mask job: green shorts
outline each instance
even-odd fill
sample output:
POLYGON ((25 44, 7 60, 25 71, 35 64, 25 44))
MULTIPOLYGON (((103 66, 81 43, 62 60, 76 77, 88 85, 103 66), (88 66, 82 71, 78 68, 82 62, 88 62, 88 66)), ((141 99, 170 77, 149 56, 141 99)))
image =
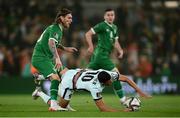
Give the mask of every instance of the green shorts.
POLYGON ((48 77, 52 75, 53 74, 57 74, 57 72, 55 68, 54 69, 55 66, 52 60, 45 57, 46 58, 42 57, 32 57, 32 64, 44 77, 48 77))
POLYGON ((95 70, 99 69, 103 69, 111 71, 111 70, 115 68, 115 63, 114 65, 110 58, 110 54, 109 52, 104 50, 104 49, 99 48, 95 50, 91 58, 90 63, 89 63, 87 68, 95 70))

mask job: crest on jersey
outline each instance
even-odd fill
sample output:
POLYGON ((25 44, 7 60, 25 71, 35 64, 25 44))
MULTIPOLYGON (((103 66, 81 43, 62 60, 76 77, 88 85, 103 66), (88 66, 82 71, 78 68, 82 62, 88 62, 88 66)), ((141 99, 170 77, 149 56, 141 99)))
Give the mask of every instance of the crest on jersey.
POLYGON ((97 84, 97 80, 96 78, 93 82, 93 85, 96 85, 97 84))
POLYGON ((110 32, 110 30, 108 29, 106 29, 106 32, 110 32))
POLYGON ((115 28, 114 31, 115 35, 117 32, 117 30, 115 28))
POLYGON ((58 39, 58 35, 55 31, 54 36, 57 40, 58 39))

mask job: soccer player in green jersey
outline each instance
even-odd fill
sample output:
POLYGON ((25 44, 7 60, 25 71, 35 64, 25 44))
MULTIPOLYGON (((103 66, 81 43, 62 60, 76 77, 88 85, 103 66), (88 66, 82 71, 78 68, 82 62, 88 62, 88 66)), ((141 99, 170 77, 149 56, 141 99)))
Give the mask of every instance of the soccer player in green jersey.
MULTIPOLYGON (((119 53, 118 58, 122 58, 123 56, 123 51, 118 41, 118 30, 116 25, 114 24, 113 24, 115 17, 115 13, 113 9, 106 9, 104 15, 104 21, 99 23, 92 28, 85 34, 86 40, 88 44, 88 50, 87 50, 90 55, 92 54, 90 62, 88 66, 89 69, 97 70, 98 69, 103 69, 111 71, 115 71, 119 72, 118 70, 113 63, 110 58, 110 54, 115 46, 118 52, 119 53), (92 36, 94 35, 97 34, 98 38, 98 42, 96 47, 95 50, 92 42, 92 36)), ((120 99, 121 103, 125 103, 124 102, 126 98, 124 95, 121 84, 119 81, 114 81, 113 83, 113 87, 116 93, 120 99)), ((138 94, 143 97, 148 97, 146 94, 140 93, 138 94)), ((123 81, 124 76, 120 76, 119 80, 123 81)))
POLYGON ((37 41, 37 42, 34 49, 32 57, 32 64, 38 71, 41 74, 46 78, 50 78, 51 82, 50 91, 51 100, 51 104, 49 110, 52 111, 62 110, 63 108, 60 107, 57 102, 57 95, 58 91, 59 81, 61 81, 60 77, 58 76, 59 72, 59 71, 64 69, 57 50, 58 47, 63 50, 69 52, 73 52, 77 51, 77 49, 73 47, 64 47, 61 43, 63 33, 63 29, 65 28, 69 28, 71 23, 72 23, 72 13, 70 10, 63 8, 58 12, 56 17, 55 19, 55 23, 46 28, 37 41))

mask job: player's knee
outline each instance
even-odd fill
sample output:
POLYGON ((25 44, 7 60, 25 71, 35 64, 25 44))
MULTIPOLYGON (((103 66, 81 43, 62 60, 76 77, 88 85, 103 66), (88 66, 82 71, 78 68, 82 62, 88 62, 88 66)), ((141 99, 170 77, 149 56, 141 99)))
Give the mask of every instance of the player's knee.
POLYGON ((60 80, 60 77, 56 74, 52 74, 50 78, 52 80, 60 80))

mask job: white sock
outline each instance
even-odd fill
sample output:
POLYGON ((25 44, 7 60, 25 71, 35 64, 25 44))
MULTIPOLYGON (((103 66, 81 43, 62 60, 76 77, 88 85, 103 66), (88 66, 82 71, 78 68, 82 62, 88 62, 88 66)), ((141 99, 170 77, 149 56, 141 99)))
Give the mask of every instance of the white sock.
POLYGON ((121 103, 125 102, 126 98, 125 96, 121 98, 120 97, 120 101, 121 103))
POLYGON ((49 100, 50 100, 50 96, 49 96, 43 92, 41 91, 37 93, 39 97, 40 96, 47 105, 49 100))

